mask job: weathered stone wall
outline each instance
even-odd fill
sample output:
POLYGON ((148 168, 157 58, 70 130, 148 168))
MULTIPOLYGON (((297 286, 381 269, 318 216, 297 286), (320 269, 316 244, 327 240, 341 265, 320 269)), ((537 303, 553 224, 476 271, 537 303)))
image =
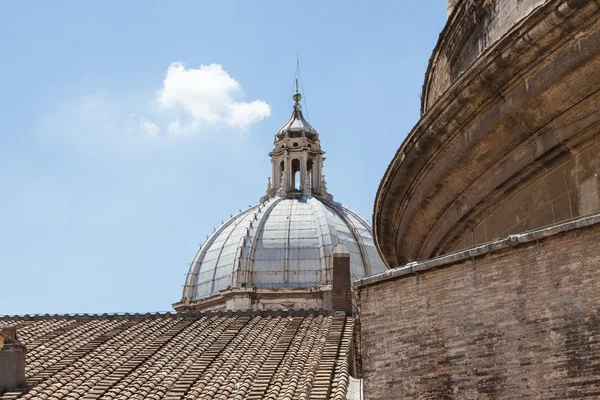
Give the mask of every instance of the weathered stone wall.
POLYGON ((461 248, 525 230, 542 226, 600 209, 597 174, 598 145, 600 137, 600 0, 550 0, 530 13, 464 72, 460 79, 423 116, 402 144, 383 177, 375 199, 373 223, 376 243, 386 263, 393 267, 417 260, 424 260, 461 248))
POLYGON ((459 2, 461 0, 447 0, 447 12, 449 17, 451 15, 453 10, 459 2))
POLYGON ((441 36, 432 56, 433 61, 428 68, 424 89, 423 112, 427 110, 445 90, 469 68, 485 50, 489 48, 518 23, 522 19, 532 12, 537 7, 548 0, 448 0, 447 5, 449 14, 454 10, 454 15, 449 20, 441 36))
POLYGON ((477 258, 422 272, 417 278, 413 275, 371 284, 359 290, 363 374, 366 399, 443 399, 447 398, 476 399, 514 399, 519 398, 546 399, 600 397, 600 223, 589 227, 556 234, 546 238, 497 251, 477 258))
POLYGON ((528 230, 582 216, 600 209, 600 141, 576 154, 569 159, 519 191, 503 203, 492 213, 483 220, 455 246, 455 250, 490 241, 528 230))

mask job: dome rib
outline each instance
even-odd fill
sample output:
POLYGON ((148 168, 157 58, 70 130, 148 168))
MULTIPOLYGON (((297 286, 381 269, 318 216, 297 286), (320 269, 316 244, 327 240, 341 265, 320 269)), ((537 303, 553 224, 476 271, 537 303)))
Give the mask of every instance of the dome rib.
POLYGON ((233 266, 234 272, 232 278, 232 286, 236 286, 238 284, 240 271, 241 271, 241 265, 243 258, 243 250, 246 244, 250 237, 250 233, 253 226, 253 221, 256 220, 262 209, 265 204, 266 203, 262 203, 258 205, 257 204, 254 214, 253 220, 248 222, 248 223, 245 229, 245 234, 241 236, 238 242, 236 249, 236 253, 233 266))
POLYGON ((201 245, 200 251, 193 260, 187 275, 184 289, 183 298, 190 300, 194 298, 197 285, 196 279, 193 278, 198 275, 201 268, 202 263, 207 252, 223 230, 224 230, 236 220, 239 215, 231 217, 210 235, 208 239, 201 245))
MULTIPOLYGON (((231 218, 219 227, 200 249, 189 269, 181 301, 175 305, 176 309, 263 309, 332 307, 335 282, 341 279, 359 279, 372 273, 383 272, 386 268, 377 252, 369 222, 341 204, 333 201, 322 172, 324 159, 318 133, 303 116, 300 93, 296 92, 293 97, 295 102, 291 116, 276 134, 271 152, 272 174, 267 184, 267 189, 259 204, 231 218), (349 276, 334 274, 333 251, 341 251, 349 257, 349 276)), ((339 274, 347 274, 346 269, 341 269, 339 274)))
MULTIPOLYGON (((216 276, 220 261, 221 261, 221 257, 226 246, 224 245, 219 249, 219 253, 217 257, 213 271, 213 275, 211 288, 210 293, 215 293, 215 288, 216 276)), ((241 218, 236 219, 237 222, 235 223, 233 228, 227 235, 223 243, 227 243, 232 234, 236 231, 236 227, 243 221, 244 221, 246 216, 254 209, 259 206, 254 206, 247 211, 241 218)))
POLYGON ((353 211, 339 203, 312 196, 282 197, 273 198, 252 207, 227 220, 213 233, 200 249, 191 266, 186 281, 182 304, 216 304, 229 289, 243 289, 238 296, 245 296, 258 290, 280 290, 289 291, 310 289, 311 291, 329 290, 332 283, 332 252, 336 245, 343 243, 350 255, 351 276, 354 280, 369 274, 385 270, 385 266, 379 259, 372 238, 372 233, 368 222, 353 211))
MULTIPOLYGON (((197 297, 196 292, 198 286, 197 277, 200 273, 205 256, 222 232, 228 228, 231 224, 235 223, 234 227, 242 221, 247 214, 258 206, 254 206, 230 218, 211 234, 209 238, 201 247, 201 249, 193 261, 187 276, 185 285, 183 298, 190 301, 197 297)), ((214 287, 214 273, 213 276, 211 292, 214 287)))
MULTIPOLYGON (((363 231, 368 232, 372 234, 372 228, 368 221, 361 215, 352 209, 345 206, 343 206, 346 211, 352 216, 362 225, 363 231)), ((368 257, 368 263, 367 268, 370 270, 366 273, 369 275, 373 273, 372 268, 372 259, 368 257)), ((379 253, 377 250, 375 253, 377 260, 380 260, 379 253)), ((362 241, 364 244, 364 236, 360 235, 362 241)), ((370 237, 373 242, 373 246, 375 246, 372 236, 370 237)))
MULTIPOLYGON (((346 215, 343 210, 338 207, 335 203, 330 201, 326 201, 326 204, 335 211, 346 224, 353 236, 355 240, 359 247, 366 275, 371 275, 371 267, 369 258, 362 236, 354 224, 346 215)), ((346 210, 353 213, 350 209, 342 206, 346 210)))
POLYGON ((321 271, 325 271, 325 277, 321 276, 320 283, 324 284, 332 280, 326 275, 330 274, 330 264, 331 254, 327 254, 326 251, 327 241, 324 239, 326 234, 330 239, 331 252, 335 246, 340 242, 337 233, 332 234, 329 223, 327 223, 327 215, 323 212, 325 209, 324 205, 321 201, 314 199, 309 199, 308 204, 315 217, 317 232, 320 238, 320 251, 321 259, 320 263, 321 271), (322 224, 319 220, 323 219, 326 223, 322 224), (319 211, 314 205, 319 204, 319 211))
MULTIPOLYGON (((253 232, 253 236, 249 235, 248 238, 251 239, 251 244, 250 248, 246 262, 245 275, 246 273, 245 283, 253 284, 254 280, 252 275, 254 268, 254 257, 258 240, 259 232, 263 231, 264 225, 270 214, 277 204, 283 200, 283 198, 274 198, 269 205, 265 207, 265 211, 260 214, 262 214, 258 224, 256 228, 253 232)), ((239 269, 242 270, 241 264, 239 269)), ((242 250, 242 257, 243 255, 243 248, 242 250)))
POLYGON ((290 252, 290 235, 292 216, 295 214, 293 213, 296 203, 297 202, 292 202, 289 208, 288 216, 286 220, 286 228, 285 230, 286 234, 284 242, 283 240, 284 246, 284 257, 283 262, 284 260, 283 271, 283 279, 284 285, 289 284, 289 278, 290 256, 289 258, 290 252))

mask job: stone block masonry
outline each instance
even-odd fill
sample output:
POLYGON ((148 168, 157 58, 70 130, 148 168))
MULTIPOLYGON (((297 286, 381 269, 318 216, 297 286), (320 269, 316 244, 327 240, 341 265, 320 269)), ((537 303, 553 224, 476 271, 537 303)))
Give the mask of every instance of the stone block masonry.
POLYGON ((415 273, 363 283, 357 289, 360 312, 360 334, 365 397, 369 399, 509 399, 524 398, 539 399, 600 398, 600 223, 560 232, 549 236, 441 265, 415 273))

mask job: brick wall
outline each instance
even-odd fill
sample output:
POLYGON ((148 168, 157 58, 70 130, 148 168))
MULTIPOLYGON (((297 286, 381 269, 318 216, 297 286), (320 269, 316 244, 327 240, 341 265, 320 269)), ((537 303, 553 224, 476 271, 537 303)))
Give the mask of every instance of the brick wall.
POLYGON ((363 377, 366 399, 441 399, 448 398, 481 399, 504 399, 529 398, 535 399, 600 398, 600 223, 592 226, 557 234, 540 240, 493 252, 477 258, 420 273, 418 279, 413 275, 372 284, 359 290, 363 377))
POLYGON ((342 311, 352 312, 351 294, 350 261, 350 254, 346 252, 343 254, 334 254, 333 259, 333 267, 332 290, 331 294, 332 302, 332 309, 342 311))

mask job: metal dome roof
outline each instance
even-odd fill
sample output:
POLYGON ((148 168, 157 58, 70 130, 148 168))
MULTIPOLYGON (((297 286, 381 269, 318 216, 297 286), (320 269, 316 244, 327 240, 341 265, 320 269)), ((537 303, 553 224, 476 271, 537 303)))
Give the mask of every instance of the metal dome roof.
POLYGON ((350 266, 352 279, 358 279, 364 276, 384 271, 385 267, 374 245, 371 224, 355 212, 339 203, 310 196, 295 197, 274 197, 263 203, 254 206, 232 217, 221 225, 200 248, 189 269, 183 294, 183 302, 192 302, 218 294, 221 290, 229 288, 310 288, 332 284, 332 254, 337 244, 342 243, 350 254, 350 266))
MULTIPOLYGON (((278 131, 277 136, 281 138, 288 136, 292 137, 296 137, 303 134, 306 135, 313 135, 318 136, 317 132, 308 122, 304 117, 301 108, 302 108, 298 101, 299 101, 300 97, 299 97, 294 106, 292 114, 290 118, 278 131)), ((297 92, 294 96, 299 95, 297 92)))
POLYGON ((283 135, 290 132, 304 132, 308 133, 317 134, 317 132, 306 120, 299 109, 296 109, 288 121, 279 129, 278 134, 283 135))

